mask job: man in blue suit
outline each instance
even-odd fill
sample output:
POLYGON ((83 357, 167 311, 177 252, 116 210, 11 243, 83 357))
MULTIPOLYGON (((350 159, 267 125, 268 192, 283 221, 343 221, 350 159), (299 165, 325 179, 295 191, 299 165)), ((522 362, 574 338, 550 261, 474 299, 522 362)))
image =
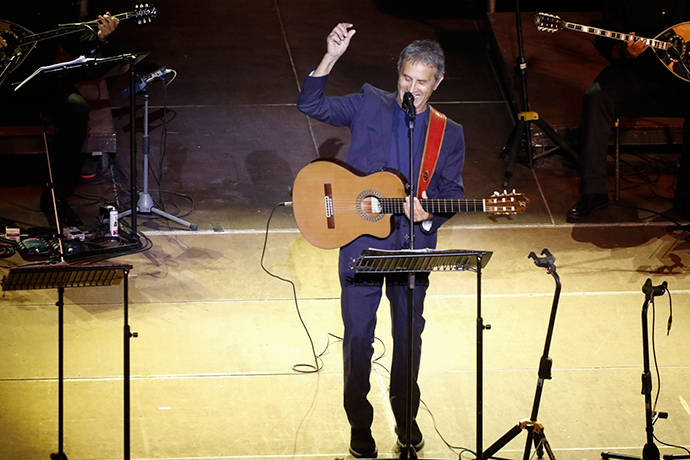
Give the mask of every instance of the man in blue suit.
MULTIPOLYGON (((311 72, 304 82, 297 106, 304 113, 318 120, 337 126, 349 126, 352 141, 345 161, 362 172, 370 173, 389 167, 409 175, 409 115, 403 108, 404 95, 409 92, 414 98, 414 148, 415 178, 419 175, 423 157, 437 155, 430 179, 421 198, 462 199, 464 192, 461 175, 464 162, 465 146, 462 126, 446 118, 440 150, 430 154, 424 153, 431 109, 427 101, 443 80, 445 65, 444 54, 438 43, 428 40, 418 40, 407 46, 399 56, 397 90, 389 93, 365 83, 359 93, 338 97, 325 97, 324 90, 331 70, 347 49, 355 31, 350 23, 339 23, 327 37, 327 51, 317 68, 311 72)), ((391 234, 384 239, 363 235, 340 249, 339 264, 342 315, 344 324, 343 354, 344 358, 344 405, 351 428, 350 453, 356 457, 377 457, 377 446, 370 430, 373 420, 373 407, 367 399, 377 311, 382 294, 384 282, 391 309, 393 349, 390 390, 390 403, 395 418, 398 447, 410 445, 418 450, 424 446, 424 438, 415 420, 419 404, 420 392, 417 382, 421 353, 421 336, 425 321, 422 315, 425 295, 429 283, 427 273, 415 276, 415 289, 409 289, 407 274, 384 275, 355 273, 350 267, 350 262, 358 257, 363 249, 370 248, 399 250, 410 248, 409 196, 405 206, 405 216, 393 217, 391 234), (408 421, 406 415, 407 312, 409 291, 414 293, 413 386, 410 440, 405 439, 408 421)), ((436 248, 437 230, 453 214, 431 214, 423 208, 414 191, 414 249, 436 248)))

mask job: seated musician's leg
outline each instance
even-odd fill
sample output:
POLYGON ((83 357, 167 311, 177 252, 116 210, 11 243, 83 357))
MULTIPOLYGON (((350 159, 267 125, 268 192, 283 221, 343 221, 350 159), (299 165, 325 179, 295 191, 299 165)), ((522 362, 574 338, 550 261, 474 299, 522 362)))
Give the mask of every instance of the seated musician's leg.
POLYGON ((634 116, 645 111, 645 105, 654 100, 657 89, 646 79, 624 64, 611 64, 600 73, 583 98, 582 112, 582 122, 580 130, 580 166, 581 174, 579 190, 582 196, 576 205, 568 211, 567 217, 574 220, 579 220, 608 205, 608 197, 606 185, 607 174, 606 165, 612 126, 616 117, 620 115, 634 116))

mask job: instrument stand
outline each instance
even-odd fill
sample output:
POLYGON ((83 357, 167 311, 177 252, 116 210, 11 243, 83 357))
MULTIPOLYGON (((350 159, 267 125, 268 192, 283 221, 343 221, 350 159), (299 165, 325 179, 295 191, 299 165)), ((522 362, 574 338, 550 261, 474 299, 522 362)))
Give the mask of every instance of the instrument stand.
POLYGON ((527 89, 527 64, 525 60, 524 51, 521 16, 519 4, 519 0, 516 0, 516 23, 518 47, 518 54, 516 72, 520 75, 522 98, 522 111, 517 116, 517 121, 499 157, 507 159, 502 186, 507 187, 512 176, 515 163, 521 146, 527 154, 528 163, 530 170, 534 165, 534 160, 552 153, 559 148, 567 153, 573 160, 577 160, 579 156, 575 150, 545 121, 535 112, 529 110, 529 105, 527 89), (546 136, 558 146, 536 155, 532 150, 532 124, 536 124, 546 136))
POLYGON ((540 362, 537 385, 530 418, 519 423, 500 438, 484 452, 483 458, 490 458, 524 430, 527 430, 527 439, 523 456, 523 460, 529 460, 533 442, 538 458, 542 458, 544 449, 551 460, 556 460, 553 452, 546 438, 543 425, 537 421, 540 402, 545 379, 551 379, 552 359, 548 356, 561 289, 561 281, 556 271, 555 258, 545 247, 541 254, 546 257, 537 257, 535 253, 531 252, 528 257, 533 259, 537 266, 546 268, 547 273, 552 275, 556 283, 556 288, 550 316, 544 350, 540 362))
MULTIPOLYGON (((666 418, 669 414, 661 412, 653 412, 652 393, 652 376, 650 367, 649 348, 649 338, 647 314, 649 305, 651 304, 655 296, 663 295, 667 289, 667 283, 664 281, 660 286, 652 286, 651 278, 647 280, 643 286, 642 291, 645 295, 645 300, 642 309, 643 362, 642 387, 642 392, 645 398, 645 416, 646 424, 647 442, 643 448, 642 457, 630 455, 619 454, 608 452, 601 452, 601 458, 606 459, 655 460, 660 460, 660 454, 658 448, 654 442, 653 426, 655 422, 659 417, 666 418)), ((676 458, 689 458, 685 457, 677 456, 676 458)))
MULTIPOLYGON (((483 331, 492 327, 484 324, 481 312, 481 276, 482 270, 491 258, 492 252, 482 251, 450 250, 440 250, 428 249, 391 251, 372 249, 364 249, 359 258, 351 263, 351 268, 362 273, 428 273, 432 271, 475 271, 477 275, 477 339, 476 402, 476 459, 481 460, 487 457, 482 455, 483 425, 483 331)), ((416 458, 416 453, 411 445, 401 451, 400 458, 416 458)))
MULTIPOLYGON (((158 209, 154 206, 154 202, 149 192, 149 154, 150 150, 149 129, 149 102, 150 96, 145 89, 142 96, 144 100, 144 132, 142 140, 142 147, 144 158, 144 186, 143 191, 139 193, 136 209, 139 213, 149 214, 153 213, 187 227, 194 231, 198 229, 198 226, 158 209)), ((119 214, 117 218, 126 217, 133 213, 134 207, 132 209, 119 214)), ((132 219, 133 221, 137 218, 133 215, 132 219)))
POLYGON ((118 284, 124 279, 123 287, 124 309, 124 343, 123 347, 124 361, 124 368, 123 372, 124 386, 123 398, 124 402, 124 460, 130 460, 130 353, 129 340, 133 337, 138 337, 138 333, 131 333, 128 321, 129 296, 128 275, 133 266, 121 264, 106 264, 71 266, 64 264, 55 265, 30 265, 10 268, 8 275, 1 282, 3 291, 18 290, 51 289, 56 288, 58 293, 58 300, 56 304, 58 308, 58 451, 50 454, 50 460, 68 460, 64 450, 64 291, 66 287, 77 287, 108 286, 118 284))

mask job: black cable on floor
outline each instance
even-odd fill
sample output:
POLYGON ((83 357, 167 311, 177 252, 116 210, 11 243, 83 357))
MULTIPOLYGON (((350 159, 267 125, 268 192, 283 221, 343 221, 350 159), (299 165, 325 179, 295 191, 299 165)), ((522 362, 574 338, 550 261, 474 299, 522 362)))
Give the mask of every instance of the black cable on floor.
POLYGON ((298 302, 295 283, 290 280, 271 273, 264 265, 264 260, 267 244, 271 219, 276 209, 287 206, 287 202, 282 202, 274 206, 268 218, 266 228, 265 236, 260 263, 262 269, 270 276, 290 284, 292 288, 295 307, 300 321, 307 335, 311 348, 314 359, 314 364, 295 364, 293 368, 296 372, 309 373, 319 372, 324 367, 319 355, 316 353, 313 340, 303 319, 298 302))

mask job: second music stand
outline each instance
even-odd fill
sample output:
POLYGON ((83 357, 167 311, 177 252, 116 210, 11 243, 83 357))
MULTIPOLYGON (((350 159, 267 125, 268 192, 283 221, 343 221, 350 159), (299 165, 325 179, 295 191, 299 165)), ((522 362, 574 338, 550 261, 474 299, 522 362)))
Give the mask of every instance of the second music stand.
MULTIPOLYGON (((360 273, 428 273, 434 271, 475 271, 477 275, 477 326, 476 415, 476 426, 477 460, 482 460, 483 416, 483 331, 490 328, 490 325, 484 325, 481 313, 481 273, 491 257, 492 252, 484 251, 426 249, 393 251, 374 249, 364 249, 359 258, 351 262, 351 268, 360 273)), ((407 375, 408 379, 407 410, 409 416, 411 401, 410 392, 413 382, 413 372, 411 348, 413 339, 412 328, 408 326, 408 352, 407 375)), ((413 448, 409 445, 401 453, 401 458, 406 455, 410 458, 417 458, 413 448)), ((407 436, 408 443, 410 439, 410 424, 408 419, 407 436)))

